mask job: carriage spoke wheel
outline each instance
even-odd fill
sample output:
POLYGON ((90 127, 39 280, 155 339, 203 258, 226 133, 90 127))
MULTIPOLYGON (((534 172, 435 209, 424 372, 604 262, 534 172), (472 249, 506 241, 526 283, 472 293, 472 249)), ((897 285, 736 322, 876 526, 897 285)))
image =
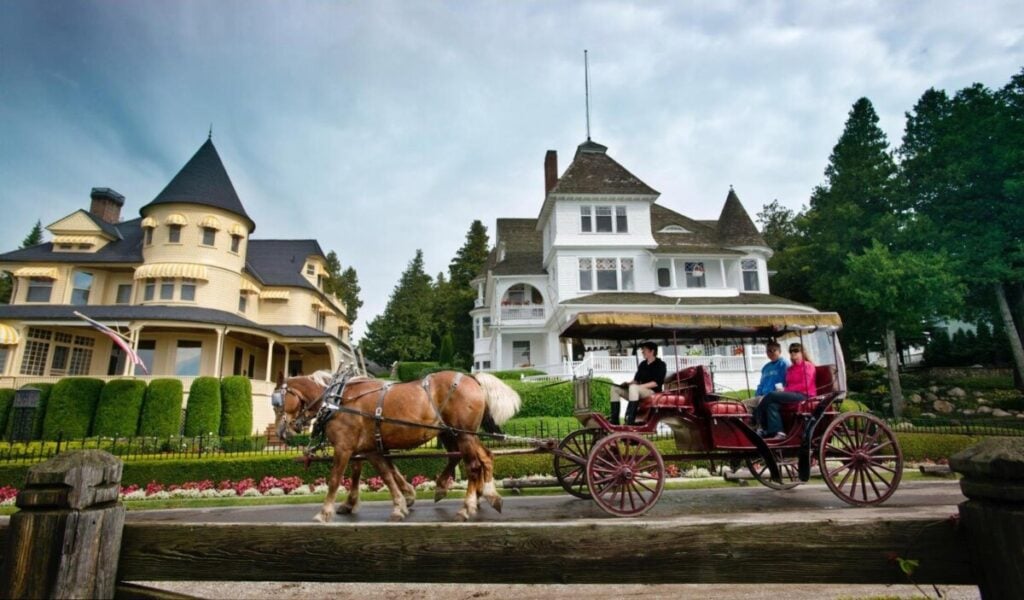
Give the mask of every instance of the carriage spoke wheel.
POLYGON ((798 457, 794 456, 784 457, 780 450, 772 450, 780 472, 781 483, 772 480, 770 471, 766 462, 762 457, 750 458, 746 459, 746 465, 754 479, 763 485, 775 490, 786 490, 794 488, 804 482, 799 479, 798 457))
POLYGON ((880 504, 889 498, 897 488, 901 479, 903 464, 903 456, 895 435, 883 421, 874 416, 863 413, 844 413, 831 423, 822 437, 819 459, 823 478, 833 493, 847 503, 859 506, 880 504))
POLYGON ((660 453, 650 441, 631 433, 617 433, 597 440, 589 456, 586 467, 587 482, 593 499, 604 511, 616 516, 640 516, 653 507, 663 491, 665 479, 665 466, 660 453))
POLYGON ((572 432, 561 441, 558 447, 561 451, 579 460, 579 463, 564 456, 554 454, 554 473, 559 483, 566 492, 578 498, 585 499, 591 498, 586 475, 586 462, 595 441, 605 434, 604 430, 593 428, 588 428, 572 432))

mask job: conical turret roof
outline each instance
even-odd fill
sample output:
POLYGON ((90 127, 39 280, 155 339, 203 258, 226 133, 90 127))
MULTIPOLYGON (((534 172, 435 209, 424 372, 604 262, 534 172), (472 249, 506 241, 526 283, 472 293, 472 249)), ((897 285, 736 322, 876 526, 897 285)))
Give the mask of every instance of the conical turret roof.
POLYGON ((211 139, 207 139, 192 157, 157 196, 154 200, 140 209, 140 213, 145 214, 146 209, 154 205, 173 203, 188 203, 215 207, 231 212, 244 218, 249 222, 249 232, 255 230, 255 224, 246 212, 237 194, 215 147, 211 139))
POLYGON ((766 243, 732 188, 731 187, 719 218, 717 227, 719 243, 724 246, 756 246, 767 247, 766 243))

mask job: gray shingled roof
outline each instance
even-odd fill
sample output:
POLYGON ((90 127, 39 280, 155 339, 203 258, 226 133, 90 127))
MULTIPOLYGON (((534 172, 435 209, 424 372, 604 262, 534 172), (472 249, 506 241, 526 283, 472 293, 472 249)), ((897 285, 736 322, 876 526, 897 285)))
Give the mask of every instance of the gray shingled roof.
POLYGON ((143 232, 140 226, 141 217, 113 225, 107 224, 116 231, 115 239, 96 252, 53 252, 53 244, 49 242, 26 248, 0 254, 0 262, 47 262, 70 263, 142 263, 142 246, 143 232))
POLYGON ((121 239, 122 235, 118 228, 118 224, 109 223, 88 211, 82 210, 83 213, 99 227, 100 227, 103 232, 116 239, 121 239))
POLYGON ((189 203, 209 206, 223 209, 243 217, 249 222, 249 232, 255 230, 255 224, 246 212, 239 198, 211 139, 208 139, 151 203, 140 208, 140 214, 144 215, 147 208, 154 205, 170 203, 189 203))
POLYGON ((767 244, 756 227, 734 191, 730 188, 729 192, 718 221, 718 234, 719 242, 725 246, 756 246, 767 247, 767 244))
POLYGON ((657 192, 606 154, 606 146, 588 140, 579 146, 573 160, 550 193, 555 194, 630 194, 657 195, 657 192))
POLYGON ((518 219, 497 219, 496 234, 496 249, 489 255, 485 270, 490 269, 494 275, 521 275, 546 274, 543 264, 543 253, 542 233, 536 231, 537 219, 522 218, 518 219), (503 243, 505 248, 505 256, 503 261, 497 263, 497 246, 503 243))
POLYGON ((244 327, 275 333, 284 337, 305 338, 330 338, 338 340, 334 335, 308 326, 259 324, 232 313, 208 308, 177 306, 100 305, 94 306, 46 305, 34 304, 32 305, 0 305, 0 319, 72 321, 85 324, 82 320, 72 313, 77 310, 96 320, 107 323, 114 321, 145 320, 197 322, 208 324, 244 327))
POLYGON ((752 305, 781 304, 795 306, 806 306, 791 300, 768 294, 757 294, 741 293, 737 296, 729 297, 690 297, 680 298, 663 296, 653 293, 625 292, 603 292, 565 300, 559 303, 563 305, 619 304, 642 305, 677 305, 684 306, 707 305, 752 305))
POLYGON ((250 240, 248 244, 246 255, 246 270, 264 285, 275 286, 292 286, 310 289, 318 289, 312 284, 301 274, 307 256, 317 256, 326 258, 317 240, 250 240))

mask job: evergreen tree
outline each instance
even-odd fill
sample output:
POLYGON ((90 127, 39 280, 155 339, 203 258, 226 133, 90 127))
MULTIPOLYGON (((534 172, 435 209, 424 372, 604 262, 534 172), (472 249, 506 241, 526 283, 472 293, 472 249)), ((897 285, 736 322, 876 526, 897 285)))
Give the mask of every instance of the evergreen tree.
POLYGON ((469 313, 474 308, 477 295, 475 287, 471 285, 472 280, 480 275, 486 263, 489 252, 489 240, 486 227, 478 220, 473 220, 466 236, 466 240, 449 265, 447 286, 438 286, 439 322, 444 324, 441 329, 451 331, 454 347, 454 366, 466 368, 472 363, 474 338, 472 318, 469 313))
POLYGON ((23 241, 20 248, 25 248, 37 245, 43 243, 43 229, 41 225, 41 221, 38 220, 30 232, 23 241))
POLYGON ((8 273, 4 272, 0 274, 0 304, 9 304, 13 285, 12 284, 11 277, 8 273))
POLYGON ((350 325, 354 323, 357 317, 359 308, 363 305, 363 301, 359 298, 360 289, 356 272, 353 267, 349 267, 343 271, 342 266, 336 253, 332 250, 327 255, 327 266, 328 276, 324 283, 324 288, 327 293, 336 295, 346 307, 346 315, 350 325))
POLYGON ((433 316, 433 294, 430 276, 425 273, 422 250, 417 250, 414 258, 403 273, 389 300, 384 312, 369 323, 361 346, 367 358, 383 365, 390 364, 395 361, 429 361, 435 354, 433 337, 436 326, 433 316))
POLYGON ((768 269, 774 272, 770 283, 771 293, 800 302, 811 302, 809 271, 805 254, 809 251, 804 236, 803 223, 805 219, 803 212, 797 213, 781 205, 776 199, 764 207, 757 215, 757 221, 762 225, 762 234, 768 246, 774 251, 768 262, 768 269))
POLYGON ((452 366, 454 354, 452 334, 449 332, 443 335, 441 339, 440 348, 438 356, 438 361, 441 366, 452 366))

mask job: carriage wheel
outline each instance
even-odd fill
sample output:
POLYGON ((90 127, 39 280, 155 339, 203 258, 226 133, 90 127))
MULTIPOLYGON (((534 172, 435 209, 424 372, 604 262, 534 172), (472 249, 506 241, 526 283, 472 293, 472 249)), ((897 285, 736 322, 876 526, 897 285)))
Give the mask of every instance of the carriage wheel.
POLYGON ((561 441, 558 447, 564 453, 580 459, 580 462, 576 462, 564 456, 554 454, 554 472, 558 481, 566 492, 578 498, 585 499, 592 499, 587 482, 586 471, 586 462, 595 441, 605 434, 604 430, 593 428, 588 428, 572 432, 561 441))
POLYGON ((781 483, 772 480, 767 464, 762 457, 746 459, 746 465, 754 479, 763 485, 775 490, 786 490, 794 488, 804 482, 799 479, 798 457, 784 457, 780 450, 772 450, 780 472, 781 483))
POLYGON ((617 433, 597 440, 589 456, 586 467, 587 481, 592 498, 604 511, 616 516, 638 516, 644 514, 656 503, 664 488, 665 470, 663 459, 657 449, 650 441, 632 433, 617 433))
POLYGON ((836 418, 827 428, 822 438, 819 461, 823 478, 830 489, 837 497, 850 504, 860 506, 879 504, 886 500, 894 493, 901 479, 903 463, 902 451, 894 434, 884 422, 876 417, 865 413, 845 413, 836 418))

